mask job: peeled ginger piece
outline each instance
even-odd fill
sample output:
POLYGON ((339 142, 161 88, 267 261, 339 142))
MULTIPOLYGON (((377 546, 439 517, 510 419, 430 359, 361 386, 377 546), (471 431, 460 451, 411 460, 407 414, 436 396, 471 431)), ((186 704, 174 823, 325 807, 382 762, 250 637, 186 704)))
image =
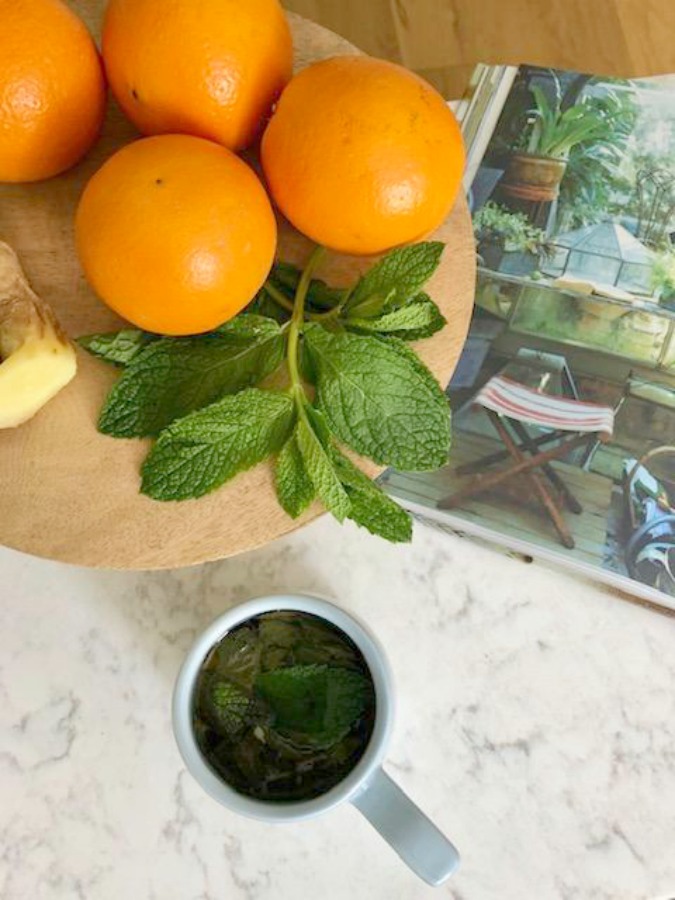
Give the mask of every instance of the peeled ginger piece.
POLYGON ((75 350, 61 328, 50 306, 33 292, 26 279, 15 252, 6 243, 0 242, 0 428, 16 427, 29 419, 73 379, 77 367, 75 350))

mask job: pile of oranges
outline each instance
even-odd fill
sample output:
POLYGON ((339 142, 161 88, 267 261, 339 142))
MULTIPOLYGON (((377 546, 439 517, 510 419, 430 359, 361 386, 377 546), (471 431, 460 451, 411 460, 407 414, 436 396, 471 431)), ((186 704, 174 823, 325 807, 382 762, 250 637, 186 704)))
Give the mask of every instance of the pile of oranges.
POLYGON ((277 227, 270 199, 293 225, 313 240, 339 252, 362 255, 378 253, 425 236, 441 223, 454 203, 465 159, 458 125, 442 98, 424 80, 394 64, 363 56, 337 57, 313 64, 292 78, 293 52, 289 27, 277 0, 109 0, 102 26, 102 62, 86 27, 61 0, 0 0, 0 181, 33 181, 53 177, 76 163, 96 140, 104 117, 106 79, 119 106, 144 137, 122 148, 91 178, 80 200, 75 223, 78 253, 86 276, 102 300, 129 321, 149 331, 173 335, 205 332, 232 317, 248 304, 265 280, 276 252, 277 227), (237 154, 258 143, 266 186, 237 154))

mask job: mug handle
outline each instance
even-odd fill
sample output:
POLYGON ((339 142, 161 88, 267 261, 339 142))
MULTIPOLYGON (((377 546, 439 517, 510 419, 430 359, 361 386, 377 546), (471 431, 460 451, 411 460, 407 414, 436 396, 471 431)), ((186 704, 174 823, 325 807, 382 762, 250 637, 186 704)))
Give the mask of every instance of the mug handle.
POLYGON ((450 876, 458 866, 460 857, 456 848, 412 801, 402 789, 379 767, 364 787, 351 801, 414 872, 430 885, 437 886, 450 876))

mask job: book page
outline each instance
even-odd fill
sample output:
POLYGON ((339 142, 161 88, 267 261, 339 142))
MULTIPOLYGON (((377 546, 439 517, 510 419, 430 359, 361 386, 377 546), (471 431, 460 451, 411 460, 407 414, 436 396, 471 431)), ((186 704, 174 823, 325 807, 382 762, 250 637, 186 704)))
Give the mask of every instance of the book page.
POLYGON ((478 68, 461 115, 469 152, 467 191, 474 221, 479 266, 475 311, 466 347, 448 391, 453 411, 453 447, 448 465, 435 473, 384 473, 386 489, 413 510, 526 552, 556 560, 675 607, 675 76, 627 80, 526 66, 478 68))

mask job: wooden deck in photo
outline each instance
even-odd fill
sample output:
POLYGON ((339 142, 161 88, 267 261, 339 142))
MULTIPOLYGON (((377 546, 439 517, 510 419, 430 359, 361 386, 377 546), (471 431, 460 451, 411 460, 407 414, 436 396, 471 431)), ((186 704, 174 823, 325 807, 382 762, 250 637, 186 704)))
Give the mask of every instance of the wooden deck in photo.
MULTIPOLYGON (((595 565, 600 565, 606 552, 607 519, 611 500, 612 480, 604 476, 583 471, 579 467, 557 460, 552 466, 581 503, 583 510, 578 516, 566 510, 564 516, 575 541, 575 548, 569 551, 560 542, 550 519, 534 496, 530 483, 521 477, 516 477, 484 494, 468 499, 465 504, 448 512, 463 518, 523 540, 595 565)), ((454 434, 454 444, 449 465, 433 473, 388 473, 383 479, 386 489, 395 495, 402 493, 421 505, 436 508, 439 501, 459 489, 472 476, 458 476, 454 471, 456 467, 503 448, 497 441, 481 435, 471 434, 457 430, 454 434)))

